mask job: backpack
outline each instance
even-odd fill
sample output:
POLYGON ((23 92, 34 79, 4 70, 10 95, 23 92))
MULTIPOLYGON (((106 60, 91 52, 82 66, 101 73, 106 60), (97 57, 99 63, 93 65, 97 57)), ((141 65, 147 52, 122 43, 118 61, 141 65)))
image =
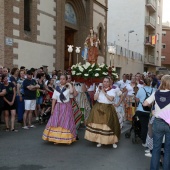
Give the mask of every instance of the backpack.
MULTIPOLYGON (((151 112, 152 106, 143 106, 143 104, 141 103, 144 111, 151 112)), ((145 92, 146 96, 144 100, 145 101, 152 93, 153 89, 152 88, 151 93, 148 92, 144 89, 146 88, 143 88, 145 92)))

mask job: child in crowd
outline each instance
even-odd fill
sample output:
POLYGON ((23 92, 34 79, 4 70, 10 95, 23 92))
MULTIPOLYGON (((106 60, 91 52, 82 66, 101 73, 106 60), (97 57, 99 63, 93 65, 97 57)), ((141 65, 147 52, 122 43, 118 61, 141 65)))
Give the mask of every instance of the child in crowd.
POLYGON ((47 120, 50 116, 52 103, 50 96, 51 95, 47 93, 44 99, 42 106, 42 108, 39 120, 40 120, 41 123, 45 121, 46 121, 46 118, 47 120))

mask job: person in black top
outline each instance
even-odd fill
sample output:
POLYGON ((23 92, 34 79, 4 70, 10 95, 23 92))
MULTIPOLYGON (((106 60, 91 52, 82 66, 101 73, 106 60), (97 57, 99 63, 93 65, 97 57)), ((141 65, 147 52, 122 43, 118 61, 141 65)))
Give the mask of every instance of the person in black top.
POLYGON ((3 98, 4 100, 4 104, 3 108, 5 115, 6 131, 9 131, 9 110, 11 114, 11 131, 17 132, 17 130, 15 130, 14 125, 16 113, 16 105, 15 101, 16 93, 16 89, 13 83, 9 82, 8 81, 8 77, 6 75, 2 75, 2 81, 6 90, 6 94, 3 98))
POLYGON ((38 90, 38 92, 36 96, 36 108, 35 113, 37 122, 39 120, 39 116, 41 112, 41 106, 43 102, 43 98, 46 92, 46 89, 44 81, 45 77, 45 74, 43 73, 38 73, 37 76, 38 79, 37 82, 40 87, 38 90))
POLYGON ((17 82, 18 78, 19 70, 18 68, 14 68, 11 70, 11 74, 10 81, 15 85, 13 86, 17 87, 17 82))
MULTIPOLYGON (((0 118, 1 116, 1 115, 4 104, 3 96, 6 94, 6 90, 3 84, 0 82, 0 118)), ((0 120, 1 122, 1 118, 0 120)))
POLYGON ((32 79, 33 74, 32 74, 31 70, 28 70, 27 73, 27 78, 23 81, 24 97, 25 106, 25 110, 23 118, 23 122, 24 124, 23 129, 29 129, 29 127, 31 128, 36 126, 32 125, 32 113, 34 109, 35 111, 36 103, 36 90, 40 88, 40 87, 34 79, 32 79), (26 124, 27 118, 28 116, 28 127, 26 124))

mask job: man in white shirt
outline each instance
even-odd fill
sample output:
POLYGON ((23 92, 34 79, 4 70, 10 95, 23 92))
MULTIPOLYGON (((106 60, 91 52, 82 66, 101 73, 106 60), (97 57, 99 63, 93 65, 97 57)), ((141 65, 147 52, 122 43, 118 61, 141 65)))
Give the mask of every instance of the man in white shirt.
POLYGON ((127 80, 126 74, 123 74, 122 78, 123 79, 117 82, 119 84, 119 88, 122 90, 125 86, 126 88, 126 84, 127 85, 130 83, 129 80, 127 80))

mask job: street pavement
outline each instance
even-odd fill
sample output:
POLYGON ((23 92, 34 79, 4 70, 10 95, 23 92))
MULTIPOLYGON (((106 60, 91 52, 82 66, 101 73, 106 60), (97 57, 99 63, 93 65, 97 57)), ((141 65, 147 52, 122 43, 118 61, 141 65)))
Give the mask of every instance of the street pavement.
POLYGON ((35 129, 24 130, 19 127, 19 132, 5 132, 1 127, 0 134, 0 170, 149 170, 150 158, 144 156, 144 147, 140 144, 132 144, 131 139, 127 139, 124 137, 124 133, 131 125, 128 123, 126 123, 122 131, 121 139, 118 145, 118 149, 113 149, 111 145, 107 146, 103 146, 100 148, 96 148, 96 143, 92 143, 84 139, 84 133, 85 129, 83 128, 79 129, 79 134, 80 140, 70 145, 61 145, 63 144, 54 145, 53 143, 42 141, 42 135, 45 125, 41 125, 37 124, 35 129))

